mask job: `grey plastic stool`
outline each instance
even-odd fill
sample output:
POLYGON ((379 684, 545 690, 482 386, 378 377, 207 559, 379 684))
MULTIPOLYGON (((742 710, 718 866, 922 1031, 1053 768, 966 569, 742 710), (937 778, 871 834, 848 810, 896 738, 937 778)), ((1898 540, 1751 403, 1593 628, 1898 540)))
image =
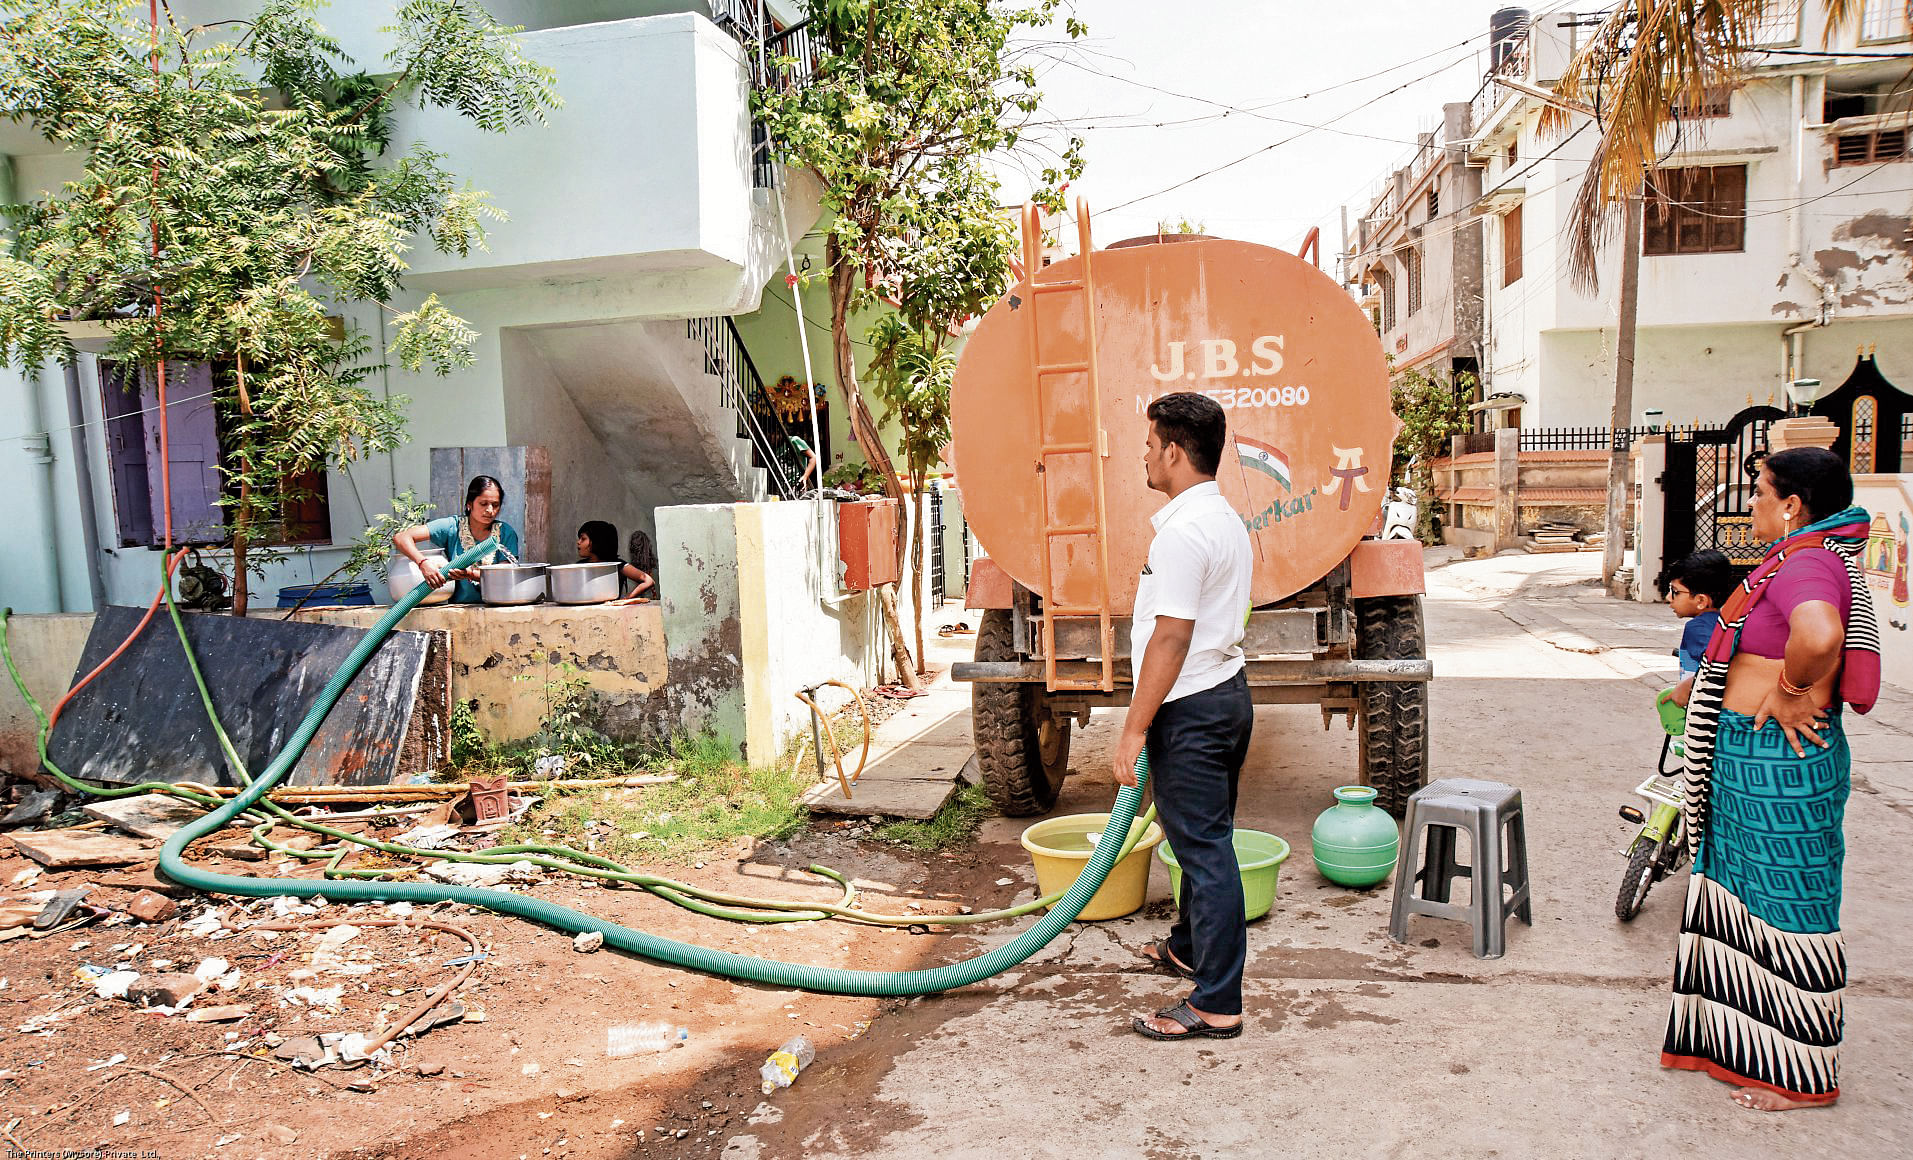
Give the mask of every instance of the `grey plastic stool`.
POLYGON ((1389 933, 1392 941, 1406 942, 1409 915, 1418 914, 1469 922, 1473 928, 1473 952, 1477 958, 1500 958, 1505 952, 1505 920, 1510 913, 1533 926, 1521 791, 1499 783, 1465 779, 1443 779, 1416 792, 1409 798, 1398 859, 1389 933), (1472 879, 1470 905, 1449 903, 1453 880, 1465 874, 1472 879), (1474 865, 1461 865, 1456 862, 1457 831, 1468 832, 1474 865))

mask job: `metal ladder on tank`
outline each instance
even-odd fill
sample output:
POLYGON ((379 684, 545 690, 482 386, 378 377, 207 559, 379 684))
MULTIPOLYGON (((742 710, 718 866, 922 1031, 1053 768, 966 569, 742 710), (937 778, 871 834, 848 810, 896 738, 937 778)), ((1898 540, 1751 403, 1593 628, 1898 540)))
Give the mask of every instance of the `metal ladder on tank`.
POLYGON ((1033 376, 1042 494, 1042 568, 1044 595, 1040 617, 1046 687, 1051 691, 1111 691, 1115 688, 1114 627, 1111 611, 1103 460, 1108 455, 1107 434, 1103 427, 1097 364, 1093 254, 1089 211, 1084 198, 1076 202, 1080 247, 1079 277, 1038 282, 1043 250, 1042 210, 1034 204, 1025 205, 1022 234, 1024 268, 1030 300, 1027 307, 1030 360, 1033 376), (1044 332, 1037 302, 1045 295, 1078 295, 1083 305, 1085 324, 1082 359, 1044 363, 1044 332), (1089 424, 1088 441, 1051 442, 1046 416, 1051 415, 1046 381, 1055 376, 1079 374, 1085 376, 1089 424), (1057 597, 1054 557, 1055 543, 1073 538, 1090 540, 1095 568, 1096 606, 1065 606, 1057 597), (1058 677, 1056 631, 1058 620, 1097 620, 1100 640, 1100 673, 1096 679, 1058 677), (1093 519, 1087 524, 1053 524, 1052 486, 1058 461, 1075 456, 1088 458, 1093 519))

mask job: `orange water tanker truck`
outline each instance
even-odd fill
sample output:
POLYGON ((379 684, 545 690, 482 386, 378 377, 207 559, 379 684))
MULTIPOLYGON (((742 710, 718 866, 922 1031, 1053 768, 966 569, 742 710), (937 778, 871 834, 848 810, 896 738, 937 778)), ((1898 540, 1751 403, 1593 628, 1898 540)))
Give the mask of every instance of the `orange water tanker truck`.
POLYGON ((1243 645, 1256 704, 1318 704, 1326 727, 1339 714, 1359 736, 1359 780, 1379 791, 1378 803, 1397 814, 1426 779, 1429 742, 1421 548, 1415 541, 1377 539, 1396 431, 1384 352, 1370 320, 1330 277, 1295 255, 1266 246, 1199 235, 1149 237, 1094 250, 1086 205, 1077 204, 1080 253, 1043 267, 1041 212, 1025 208, 1020 280, 982 318, 962 353, 952 391, 952 449, 969 525, 985 554, 973 563, 965 604, 983 611, 972 662, 955 665, 952 676, 972 683, 975 746, 985 786, 998 809, 1013 817, 1047 812, 1066 777, 1072 723, 1083 726, 1094 708, 1125 706, 1130 692, 1129 619, 1152 532, 1148 519, 1166 500, 1147 488, 1142 463, 1151 400, 1175 391, 1202 391, 1223 405, 1230 432, 1217 480, 1248 528, 1254 557, 1253 602, 1243 645))

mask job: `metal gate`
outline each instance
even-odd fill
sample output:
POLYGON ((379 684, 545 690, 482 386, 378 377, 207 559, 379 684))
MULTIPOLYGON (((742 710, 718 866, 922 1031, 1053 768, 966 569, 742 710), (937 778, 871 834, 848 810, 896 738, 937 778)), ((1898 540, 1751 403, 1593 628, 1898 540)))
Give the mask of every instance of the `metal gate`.
POLYGON ((972 537, 967 520, 967 513, 960 513, 960 540, 962 556, 962 568, 964 589, 967 597, 968 589, 972 573, 973 553, 972 537))
POLYGON ((934 610, 940 608, 946 597, 945 534, 942 487, 933 481, 928 486, 929 529, 928 536, 928 554, 930 558, 930 579, 929 583, 930 607, 934 610))
POLYGON ((1743 571, 1758 563, 1764 548, 1752 530, 1751 502, 1760 459, 1769 451, 1768 429, 1773 421, 1785 418, 1785 412, 1772 406, 1751 406, 1738 413, 1723 428, 1669 432, 1666 469, 1661 481, 1665 504, 1662 569, 1695 551, 1718 549, 1743 571))

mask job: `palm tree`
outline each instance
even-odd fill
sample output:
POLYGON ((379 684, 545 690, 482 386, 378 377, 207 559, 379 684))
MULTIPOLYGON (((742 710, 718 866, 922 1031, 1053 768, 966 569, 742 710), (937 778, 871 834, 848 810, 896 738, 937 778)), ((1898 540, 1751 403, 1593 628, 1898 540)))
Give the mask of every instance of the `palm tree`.
MULTIPOLYGON (((1569 216, 1569 271, 1574 284, 1590 291, 1596 286, 1596 257, 1617 226, 1614 208, 1639 195, 1658 163, 1662 130, 1675 121, 1674 109, 1685 103, 1701 104, 1709 87, 1738 84, 1745 77, 1758 24, 1787 0, 1620 0, 1599 27, 1588 44, 1572 59, 1555 88, 1562 104, 1547 107, 1542 126, 1559 134, 1568 127, 1572 103, 1595 109, 1601 135, 1569 216)), ((1865 0, 1825 0, 1825 37, 1859 21, 1865 0)))

